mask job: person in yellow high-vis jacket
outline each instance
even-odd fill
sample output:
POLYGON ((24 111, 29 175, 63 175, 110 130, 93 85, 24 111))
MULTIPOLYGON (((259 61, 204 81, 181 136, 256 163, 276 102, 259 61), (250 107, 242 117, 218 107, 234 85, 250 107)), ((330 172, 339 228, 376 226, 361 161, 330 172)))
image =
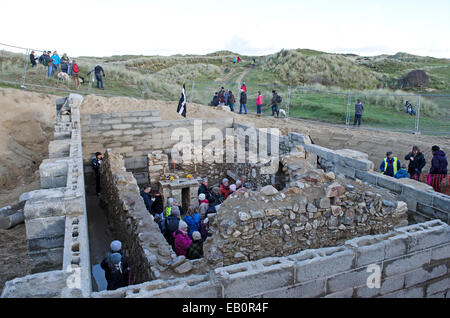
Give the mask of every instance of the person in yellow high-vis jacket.
POLYGON ((401 164, 397 157, 394 157, 393 152, 389 150, 386 154, 386 158, 384 158, 380 165, 380 172, 385 175, 389 176, 394 177, 396 174, 401 168, 401 164))

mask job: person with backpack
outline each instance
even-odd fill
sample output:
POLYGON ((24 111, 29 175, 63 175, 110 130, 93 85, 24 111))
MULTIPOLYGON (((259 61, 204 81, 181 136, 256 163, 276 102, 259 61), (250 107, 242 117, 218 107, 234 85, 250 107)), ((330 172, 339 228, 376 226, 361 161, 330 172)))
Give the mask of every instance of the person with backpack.
POLYGON ((124 254, 122 250, 122 243, 117 240, 111 242, 110 247, 111 252, 105 257, 101 263, 101 267, 105 272, 105 277, 108 283, 107 290, 114 290, 119 288, 124 287, 129 285, 131 281, 131 269, 128 264, 128 261, 124 254))
POLYGON ((180 211, 178 207, 179 206, 173 206, 171 209, 171 214, 167 217, 164 220, 164 225, 165 231, 164 235, 168 243, 173 247, 174 241, 174 235, 173 237, 174 232, 178 229, 180 221, 180 211))
POLYGON ((258 91, 258 95, 256 101, 257 113, 257 117, 261 117, 261 109, 263 101, 263 97, 260 91, 258 91))
POLYGON ((100 65, 96 65, 92 70, 87 73, 87 77, 88 76, 93 72, 94 72, 97 82, 97 86, 96 87, 103 90, 104 89, 103 85, 102 74, 104 78, 105 77, 105 73, 103 69, 100 65))
POLYGON ((279 117, 279 113, 278 104, 280 104, 282 101, 281 95, 280 97, 274 89, 272 92, 273 96, 271 102, 272 116, 275 116, 275 112, 277 115, 277 117, 279 117))
POLYGON ((236 99, 235 101, 235 97, 232 92, 233 91, 229 91, 229 97, 228 102, 231 112, 234 112, 234 106, 236 99))
POLYGON ((431 167, 429 173, 430 178, 429 183, 433 188, 436 192, 441 192, 440 183, 441 185, 442 180, 446 178, 448 171, 448 163, 445 152, 441 151, 439 146, 435 145, 432 148, 432 153, 433 157, 431 163, 431 167))
POLYGON ((77 89, 80 85, 79 76, 79 67, 75 59, 74 61, 73 59, 71 71, 72 75, 72 78, 75 80, 76 84, 77 89))
POLYGON ((412 151, 405 156, 405 161, 409 161, 408 170, 409 176, 410 178, 418 181, 422 172, 422 170, 425 166, 426 165, 426 161, 425 157, 418 147, 419 146, 413 146, 412 151))
POLYGON ((358 100, 357 98, 355 106, 355 111, 353 127, 357 126, 355 125, 357 124, 359 128, 361 124, 361 120, 364 109, 364 107, 359 98, 358 100))
POLYGON ((186 254, 186 258, 190 260, 199 259, 203 257, 203 242, 201 234, 199 231, 194 231, 192 234, 192 239, 193 239, 191 244, 187 250, 186 254))
POLYGON ((244 108, 245 112, 245 114, 247 114, 247 110, 246 106, 247 100, 247 95, 245 90, 241 89, 240 102, 240 109, 239 114, 242 114, 242 108, 244 108))
POLYGON ((185 221, 180 221, 178 227, 178 229, 173 233, 174 249, 177 256, 178 256, 182 255, 186 257, 188 248, 189 248, 192 243, 191 239, 188 235, 188 227, 185 221))
POLYGON ((194 231, 199 231, 201 223, 201 216, 196 210, 194 206, 189 206, 187 214, 184 216, 183 220, 187 223, 189 231, 188 234, 192 239, 192 235, 194 231))

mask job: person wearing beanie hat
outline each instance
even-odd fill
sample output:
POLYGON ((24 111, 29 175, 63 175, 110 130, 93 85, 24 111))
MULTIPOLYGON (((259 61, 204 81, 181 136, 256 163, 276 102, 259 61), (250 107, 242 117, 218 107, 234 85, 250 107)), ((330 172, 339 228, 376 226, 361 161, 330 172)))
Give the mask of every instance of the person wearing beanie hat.
POLYGON ((198 197, 200 202, 204 201, 206 199, 206 195, 204 193, 200 193, 198 197))
POLYGON ((207 238, 208 237, 212 236, 212 234, 207 230, 209 230, 208 225, 209 219, 207 218, 205 218, 201 224, 200 229, 200 233, 202 237, 202 241, 204 242, 207 238))
POLYGON ((186 254, 186 258, 191 259, 189 260, 199 259, 203 257, 203 242, 201 234, 197 231, 196 231, 192 233, 193 241, 189 247, 186 254))
POLYGON ((201 216, 197 211, 195 207, 191 205, 188 209, 187 213, 183 219, 187 224, 189 230, 188 234, 192 239, 193 232, 198 231, 200 227, 201 223, 201 216))
MULTIPOLYGON (((114 290, 119 288, 129 286, 131 279, 131 270, 129 267, 126 258, 120 253, 117 252, 109 254, 101 263, 101 267, 105 272, 105 277, 107 281, 107 290, 114 290)), ((121 242, 117 241, 113 241, 116 242, 121 242)))
POLYGON ((173 234, 178 230, 180 219, 180 212, 178 206, 173 206, 172 208, 171 206, 171 211, 170 215, 165 218, 164 221, 165 227, 164 225, 165 230, 164 235, 168 243, 173 247, 174 242, 174 238, 173 234))
POLYGON ((236 189, 240 189, 242 187, 242 183, 241 180, 237 180, 235 184, 236 185, 236 189))
POLYGON ((176 217, 180 218, 180 210, 178 206, 173 206, 171 210, 171 215, 176 217))
POLYGON ((442 192, 441 185, 443 179, 445 179, 448 173, 448 163, 445 152, 441 150, 439 146, 435 145, 432 148, 432 155, 433 155, 431 163, 431 167, 429 171, 429 180, 428 184, 432 186, 434 190, 438 192, 442 192))
POLYGON ((225 177, 222 181, 221 185, 220 183, 220 188, 219 192, 221 196, 223 196, 224 200, 225 198, 226 200, 231 193, 231 191, 229 187, 229 180, 226 178, 225 177))
POLYGON ((170 216, 172 207, 175 203, 173 198, 168 198, 167 203, 167 205, 165 211, 165 217, 166 217, 170 216))
POLYGON ((174 233, 173 232, 174 242, 174 249, 177 256, 181 255, 186 256, 188 248, 189 248, 192 243, 191 239, 188 235, 188 226, 186 222, 182 221, 179 222, 178 230, 174 233))
POLYGON ((229 187, 231 192, 235 192, 236 190, 236 185, 235 184, 231 184, 233 185, 229 185, 231 186, 229 187))
POLYGON ((111 242, 110 247, 110 248, 113 253, 118 252, 120 252, 122 247, 122 243, 118 240, 115 240, 111 242))

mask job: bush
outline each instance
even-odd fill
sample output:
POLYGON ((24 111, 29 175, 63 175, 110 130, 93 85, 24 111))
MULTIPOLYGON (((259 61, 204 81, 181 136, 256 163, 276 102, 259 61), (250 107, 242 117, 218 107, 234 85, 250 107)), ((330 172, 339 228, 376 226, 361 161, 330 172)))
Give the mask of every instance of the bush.
POLYGON ((430 82, 429 78, 425 71, 421 70, 414 70, 410 72, 404 77, 399 81, 399 86, 402 88, 428 87, 428 86, 430 82))

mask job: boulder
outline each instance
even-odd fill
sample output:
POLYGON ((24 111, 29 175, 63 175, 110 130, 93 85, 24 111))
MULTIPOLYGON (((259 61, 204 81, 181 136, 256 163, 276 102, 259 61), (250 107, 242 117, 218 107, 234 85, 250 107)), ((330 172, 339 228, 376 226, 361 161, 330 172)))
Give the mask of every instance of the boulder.
POLYGON ((271 196, 275 195, 279 193, 280 192, 271 185, 268 185, 264 187, 260 190, 260 193, 266 196, 271 196))
POLYGON ((345 193, 345 189, 343 186, 336 182, 334 182, 334 183, 328 186, 326 190, 326 195, 328 198, 337 197, 338 197, 345 193))

